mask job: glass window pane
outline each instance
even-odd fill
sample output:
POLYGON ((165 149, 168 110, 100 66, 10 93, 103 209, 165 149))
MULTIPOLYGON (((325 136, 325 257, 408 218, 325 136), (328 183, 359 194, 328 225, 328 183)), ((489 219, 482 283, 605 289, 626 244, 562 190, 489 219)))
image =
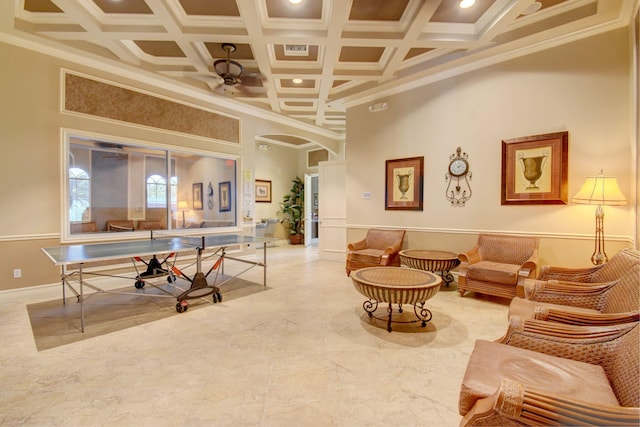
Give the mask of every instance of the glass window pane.
POLYGON ((71 136, 68 141, 69 167, 66 173, 68 200, 67 215, 70 235, 101 232, 143 231, 157 229, 229 227, 236 226, 237 201, 236 196, 236 160, 185 152, 170 152, 166 150, 111 142, 97 141, 71 136))

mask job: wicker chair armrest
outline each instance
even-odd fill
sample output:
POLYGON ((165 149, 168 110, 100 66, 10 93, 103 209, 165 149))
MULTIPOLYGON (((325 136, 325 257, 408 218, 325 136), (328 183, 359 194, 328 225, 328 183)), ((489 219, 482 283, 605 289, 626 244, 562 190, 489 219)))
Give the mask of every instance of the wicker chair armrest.
POLYGON ((461 262, 462 263, 473 264, 480 261, 481 260, 479 252, 479 248, 480 247, 476 246, 475 247, 468 251, 463 253, 458 254, 458 258, 461 262))
POLYGON ((589 282, 594 274, 603 266, 601 265, 588 268, 571 268, 557 267, 545 265, 541 267, 538 277, 539 280, 558 280, 580 282, 589 282))
POLYGON ((387 247, 384 252, 384 256, 388 256, 389 255, 398 253, 401 251, 403 242, 397 242, 392 245, 387 247))
POLYGON ((499 388, 494 394, 483 399, 478 400, 471 411, 462 419, 460 426, 488 425, 487 420, 489 424, 504 425, 513 425, 517 423, 528 425, 556 426, 561 425, 584 425, 601 426, 605 425, 636 426, 640 415, 640 408, 598 405, 546 392, 509 379, 503 379, 499 388))
POLYGON ((133 232, 135 228, 131 227, 121 226, 113 224, 110 224, 109 227, 109 231, 128 231, 133 232))
POLYGON ((554 356, 595 364, 599 363, 601 355, 609 352, 615 346, 615 342, 631 330, 637 323, 630 323, 600 326, 579 326, 568 324, 556 323, 534 319, 523 320, 516 315, 509 318, 509 326, 506 334, 497 342, 554 356))
POLYGON ((366 248, 366 239, 361 240, 356 242, 350 243, 349 242, 348 247, 349 251, 354 251, 361 250, 366 248))
POLYGON ((518 277, 524 279, 530 278, 534 277, 537 269, 537 265, 533 262, 527 261, 526 263, 521 266, 518 272, 518 277))
POLYGON ((534 319, 560 323, 585 326, 601 326, 622 324, 640 321, 640 312, 616 313, 578 313, 559 309, 549 308, 542 306, 535 307, 534 319))
POLYGON ((602 311, 603 305, 608 292, 616 283, 616 281, 600 283, 588 283, 566 282, 557 281, 553 280, 549 281, 530 280, 525 282, 524 289, 524 295, 527 299, 538 302, 543 302, 562 305, 587 308, 602 311))
POLYGON ((565 294, 568 296, 583 295, 596 295, 608 291, 615 283, 615 281, 611 282, 587 283, 572 282, 553 280, 544 281, 536 279, 532 279, 527 282, 529 285, 531 295, 542 295, 545 293, 552 293, 558 296, 565 294))
POLYGON ((538 267, 538 249, 534 247, 534 249, 529 257, 522 265, 518 273, 519 277, 528 278, 532 278, 536 275, 538 267))

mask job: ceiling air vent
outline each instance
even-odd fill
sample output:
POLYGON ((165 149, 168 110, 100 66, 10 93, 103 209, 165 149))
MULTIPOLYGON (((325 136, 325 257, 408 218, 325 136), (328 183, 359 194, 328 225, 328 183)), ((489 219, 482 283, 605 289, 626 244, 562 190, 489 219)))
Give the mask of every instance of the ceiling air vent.
POLYGON ((287 56, 308 56, 309 54, 309 45, 291 44, 285 44, 284 47, 284 55, 287 56))

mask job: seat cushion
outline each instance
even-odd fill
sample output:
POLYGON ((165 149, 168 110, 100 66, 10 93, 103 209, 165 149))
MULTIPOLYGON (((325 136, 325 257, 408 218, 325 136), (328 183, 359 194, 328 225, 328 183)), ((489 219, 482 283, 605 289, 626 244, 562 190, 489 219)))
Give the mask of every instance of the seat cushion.
POLYGON ((467 273, 467 278, 473 280, 492 283, 510 285, 516 285, 520 266, 513 264, 508 264, 491 261, 479 261, 479 262, 469 265, 467 273))
POLYGON ((356 251, 350 252, 350 260, 354 262, 369 264, 379 264, 382 256, 384 253, 384 249, 373 249, 369 248, 356 251))
POLYGON ((485 398, 497 391, 503 379, 507 378, 547 393, 555 394, 599 405, 620 406, 604 371, 600 366, 552 356, 520 348, 478 339, 469 360, 462 384, 459 400, 459 413, 464 416, 479 399, 485 398))
POLYGON ((534 318, 535 310, 538 306, 550 309, 556 309, 572 313, 584 313, 593 314, 600 313, 599 311, 592 309, 577 307, 555 304, 550 303, 538 302, 518 297, 515 297, 511 302, 509 308, 509 317, 513 316, 517 316, 524 320, 534 318))

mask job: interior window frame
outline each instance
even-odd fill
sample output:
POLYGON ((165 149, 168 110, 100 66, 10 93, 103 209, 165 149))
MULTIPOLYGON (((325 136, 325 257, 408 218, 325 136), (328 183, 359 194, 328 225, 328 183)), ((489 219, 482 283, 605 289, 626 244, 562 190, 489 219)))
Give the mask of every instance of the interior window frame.
MULTIPOLYGON (((233 232, 240 232, 242 227, 240 214, 242 210, 239 192, 242 187, 240 171, 240 165, 241 157, 234 154, 171 146, 148 141, 144 141, 93 133, 74 129, 62 129, 61 148, 62 155, 60 176, 61 190, 61 217, 60 238, 62 243, 111 241, 116 240, 126 240, 134 238, 144 238, 151 233, 145 230, 136 230, 132 232, 118 233, 103 231, 79 233, 71 234, 71 224, 69 208, 69 168, 71 164, 71 146, 75 139, 95 140, 112 144, 119 144, 141 149, 159 150, 165 153, 167 160, 165 164, 166 168, 167 194, 167 224, 171 224, 172 201, 171 196, 171 162, 174 157, 185 156, 197 156, 220 160, 228 164, 229 159, 234 162, 232 194, 233 199, 232 218, 233 225, 188 229, 167 227, 164 231, 178 232, 182 234, 195 234, 233 232)), ((144 183, 144 201, 146 209, 146 177, 144 183)), ((92 173, 88 175, 93 179, 92 173)), ((205 200, 204 205, 208 205, 205 200)))

